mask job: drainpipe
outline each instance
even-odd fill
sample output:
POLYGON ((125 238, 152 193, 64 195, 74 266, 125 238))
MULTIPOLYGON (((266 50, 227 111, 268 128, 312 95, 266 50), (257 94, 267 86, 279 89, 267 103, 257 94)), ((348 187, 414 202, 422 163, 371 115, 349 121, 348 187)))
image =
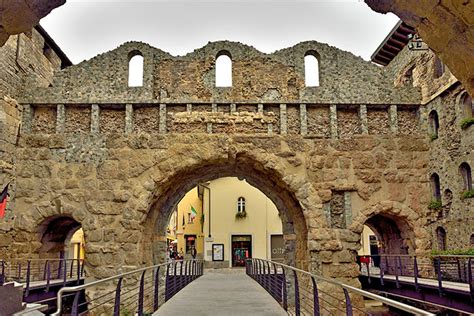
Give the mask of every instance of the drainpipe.
POLYGON ((209 226, 209 230, 208 237, 211 237, 211 189, 207 186, 203 184, 199 184, 204 188, 207 189, 209 193, 208 204, 209 202, 209 220, 208 218, 209 226))

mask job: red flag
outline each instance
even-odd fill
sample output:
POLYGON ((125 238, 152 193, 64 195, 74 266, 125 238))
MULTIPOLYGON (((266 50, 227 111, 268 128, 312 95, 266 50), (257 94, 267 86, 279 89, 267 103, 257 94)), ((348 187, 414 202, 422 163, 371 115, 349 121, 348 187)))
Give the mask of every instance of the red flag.
POLYGON ((2 218, 5 216, 5 212, 7 200, 8 194, 8 185, 9 185, 8 183, 0 194, 0 218, 2 218))

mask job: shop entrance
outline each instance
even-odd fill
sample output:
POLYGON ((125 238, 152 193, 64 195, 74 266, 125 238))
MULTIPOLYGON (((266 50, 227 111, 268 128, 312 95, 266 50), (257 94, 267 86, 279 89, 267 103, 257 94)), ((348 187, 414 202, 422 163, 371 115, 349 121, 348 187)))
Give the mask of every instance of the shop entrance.
POLYGON ((252 257, 252 235, 232 235, 232 266, 235 267, 241 266, 245 266, 246 259, 252 257))

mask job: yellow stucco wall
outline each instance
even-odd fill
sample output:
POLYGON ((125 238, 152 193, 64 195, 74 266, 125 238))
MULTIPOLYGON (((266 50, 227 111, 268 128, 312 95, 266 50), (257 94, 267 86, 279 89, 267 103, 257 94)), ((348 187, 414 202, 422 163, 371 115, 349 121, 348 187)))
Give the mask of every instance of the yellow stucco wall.
POLYGON ((182 199, 178 204, 177 208, 178 210, 176 220, 176 235, 178 243, 177 248, 178 252, 182 250, 184 254, 186 250, 185 243, 185 235, 196 235, 196 241, 195 243, 198 257, 202 257, 203 251, 203 236, 201 220, 202 212, 202 202, 198 195, 198 191, 197 188, 192 188, 182 199), (191 212, 191 205, 198 213, 191 224, 188 220, 188 216, 191 212), (183 223, 183 215, 184 217, 184 226, 183 223))
POLYGON ((376 235, 375 234, 368 226, 364 225, 361 241, 361 247, 359 251, 358 250, 358 255, 362 256, 363 255, 370 255, 370 241, 369 237, 372 235, 376 235))
POLYGON ((265 258, 271 258, 270 251, 270 235, 275 234, 282 235, 282 223, 275 205, 260 191, 256 188, 250 185, 244 180, 240 180, 234 177, 226 177, 214 180, 207 184, 211 191, 211 238, 209 238, 209 190, 204 190, 204 197, 203 195, 205 213, 204 230, 206 241, 204 244, 205 250, 204 260, 212 261, 212 244, 224 244, 224 259, 231 266, 231 241, 232 235, 252 235, 252 257, 265 258), (236 219, 235 215, 237 212, 237 201, 239 197, 245 197, 247 217, 243 219, 236 219))

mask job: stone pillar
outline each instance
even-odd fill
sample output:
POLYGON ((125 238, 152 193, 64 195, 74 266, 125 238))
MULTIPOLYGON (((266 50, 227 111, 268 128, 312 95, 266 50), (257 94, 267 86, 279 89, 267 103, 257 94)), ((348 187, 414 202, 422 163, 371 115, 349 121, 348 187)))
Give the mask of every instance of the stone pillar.
POLYGON ((192 104, 187 104, 186 107, 187 113, 190 114, 191 114, 192 110, 192 104))
POLYGON ((125 133, 128 134, 132 133, 133 129, 133 105, 131 104, 126 104, 125 119, 125 133))
POLYGON ((367 111, 367 107, 365 104, 361 104, 359 108, 359 116, 361 127, 361 133, 364 134, 368 134, 368 126, 367 111))
POLYGON ((91 121, 90 132, 94 134, 98 134, 100 130, 100 109, 98 104, 92 104, 91 109, 91 121))
POLYGON ((300 104, 300 133, 302 136, 306 136, 307 134, 307 113, 306 104, 300 104))
POLYGON ((391 132, 395 134, 398 133, 398 124, 397 109, 397 105, 390 105, 389 110, 390 129, 391 132))
POLYGON ((287 134, 287 108, 286 104, 280 104, 280 134, 285 135, 287 134))
POLYGON ((420 127, 420 131, 425 134, 429 133, 428 132, 428 117, 427 113, 426 108, 425 106, 419 106, 418 109, 419 123, 420 127))
POLYGON ((236 113, 236 105, 237 104, 233 103, 231 104, 230 105, 230 114, 232 115, 236 113))
POLYGON ((159 132, 160 134, 164 134, 167 132, 166 119, 166 104, 160 104, 159 111, 159 132))
POLYGON ((21 131, 26 133, 30 133, 32 129, 33 117, 33 110, 30 104, 25 104, 23 105, 22 122, 21 127, 21 131))
MULTIPOLYGON (((212 122, 208 122, 207 125, 207 133, 212 134, 212 122)), ((217 113, 217 104, 213 103, 211 107, 211 112, 213 113, 217 113)))
POLYGON ((64 104, 58 104, 57 107, 56 128, 56 132, 57 134, 62 133, 64 133, 65 127, 65 108, 64 104))
POLYGON ((338 137, 337 115, 337 105, 333 104, 331 104, 330 107, 330 128, 331 138, 333 139, 337 139, 338 137))

